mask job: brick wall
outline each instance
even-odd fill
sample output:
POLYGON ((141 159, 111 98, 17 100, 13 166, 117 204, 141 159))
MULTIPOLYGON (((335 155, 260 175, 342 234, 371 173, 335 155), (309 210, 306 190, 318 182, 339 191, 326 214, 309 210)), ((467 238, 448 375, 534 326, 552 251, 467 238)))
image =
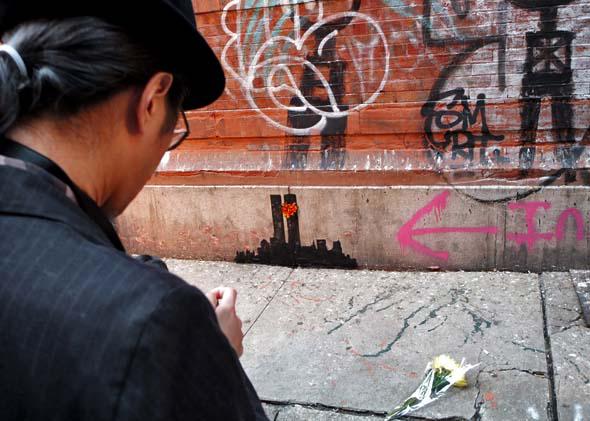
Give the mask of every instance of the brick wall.
POLYGON ((259 263, 329 267, 410 268, 542 270, 590 267, 590 202, 588 198, 590 142, 590 0, 327 0, 321 1, 267 0, 195 1, 198 25, 223 62, 229 79, 224 97, 207 109, 189 113, 193 137, 161 162, 160 170, 118 224, 129 250, 166 256, 259 263), (281 214, 284 203, 297 202, 296 216, 281 214))
POLYGON ((412 183, 443 172, 455 177, 538 180, 542 176, 581 181, 586 173, 569 169, 584 168, 589 157, 584 147, 590 140, 590 1, 476 0, 232 0, 194 1, 198 26, 222 60, 227 74, 227 88, 223 97, 209 108, 190 113, 192 139, 179 151, 164 158, 159 175, 192 175, 195 183, 205 174, 253 176, 260 184, 262 177, 280 180, 285 171, 301 172, 295 182, 314 184, 313 174, 323 174, 316 182, 342 183, 342 177, 334 177, 334 170, 345 172, 352 183, 370 183, 388 173, 412 183), (362 179, 367 170, 377 176, 373 181, 362 179))

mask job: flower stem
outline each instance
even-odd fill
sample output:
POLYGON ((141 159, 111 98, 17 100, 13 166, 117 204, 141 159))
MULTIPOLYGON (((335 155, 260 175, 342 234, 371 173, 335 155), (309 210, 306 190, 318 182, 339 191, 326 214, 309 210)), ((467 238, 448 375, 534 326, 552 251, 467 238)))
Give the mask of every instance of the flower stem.
POLYGON ((420 402, 420 400, 415 397, 410 397, 400 405, 395 408, 392 412, 388 414, 386 420, 384 421, 389 421, 394 419, 398 416, 403 414, 405 410, 420 402))

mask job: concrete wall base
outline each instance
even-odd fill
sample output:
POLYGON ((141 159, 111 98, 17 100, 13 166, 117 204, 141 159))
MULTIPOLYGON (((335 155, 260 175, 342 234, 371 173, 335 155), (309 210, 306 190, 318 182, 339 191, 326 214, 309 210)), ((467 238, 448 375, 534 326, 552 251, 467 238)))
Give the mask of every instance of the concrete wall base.
POLYGON ((268 262, 277 264, 328 267, 351 267, 354 263, 358 268, 381 269, 502 270, 539 272, 547 270, 590 269, 588 233, 590 214, 590 187, 580 186, 520 187, 492 186, 460 187, 422 186, 364 187, 211 186, 152 185, 146 187, 116 224, 130 252, 154 254, 165 257, 234 261, 268 262))

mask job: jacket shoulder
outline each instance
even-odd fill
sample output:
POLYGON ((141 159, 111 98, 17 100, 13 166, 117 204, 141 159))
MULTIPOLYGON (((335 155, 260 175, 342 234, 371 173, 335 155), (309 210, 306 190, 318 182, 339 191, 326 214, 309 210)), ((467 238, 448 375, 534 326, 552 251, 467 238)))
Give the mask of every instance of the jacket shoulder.
POLYGON ((4 216, 0 220, 0 230, 5 234, 0 241, 0 276, 3 286, 0 290, 0 330, 3 344, 0 350, 0 392, 5 399, 0 399, 0 413, 7 414, 6 419, 42 420, 46 419, 107 420, 111 419, 126 378, 127 372, 143 329, 164 300, 172 293, 183 296, 202 307, 207 299, 200 291, 169 272, 137 260, 117 250, 86 238, 77 231, 60 222, 30 218, 13 218, 10 222, 4 216), (4 391, 2 384, 11 386, 4 391))

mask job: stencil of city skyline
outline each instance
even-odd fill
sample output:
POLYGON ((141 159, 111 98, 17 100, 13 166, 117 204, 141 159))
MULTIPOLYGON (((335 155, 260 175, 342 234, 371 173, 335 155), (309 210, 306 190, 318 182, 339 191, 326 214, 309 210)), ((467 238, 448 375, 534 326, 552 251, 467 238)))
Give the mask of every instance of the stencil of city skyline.
POLYGON ((333 241, 332 249, 328 250, 326 239, 318 239, 310 246, 301 246, 299 223, 299 208, 296 195, 287 193, 284 197, 284 204, 297 204, 297 211, 287 218, 282 213, 283 202, 280 195, 270 195, 274 234, 269 241, 263 238, 256 252, 248 250, 237 252, 235 260, 236 263, 264 264, 271 265, 295 267, 340 268, 358 268, 357 260, 343 253, 341 242, 337 240, 333 241), (287 238, 285 234, 285 218, 287 223, 287 238))

